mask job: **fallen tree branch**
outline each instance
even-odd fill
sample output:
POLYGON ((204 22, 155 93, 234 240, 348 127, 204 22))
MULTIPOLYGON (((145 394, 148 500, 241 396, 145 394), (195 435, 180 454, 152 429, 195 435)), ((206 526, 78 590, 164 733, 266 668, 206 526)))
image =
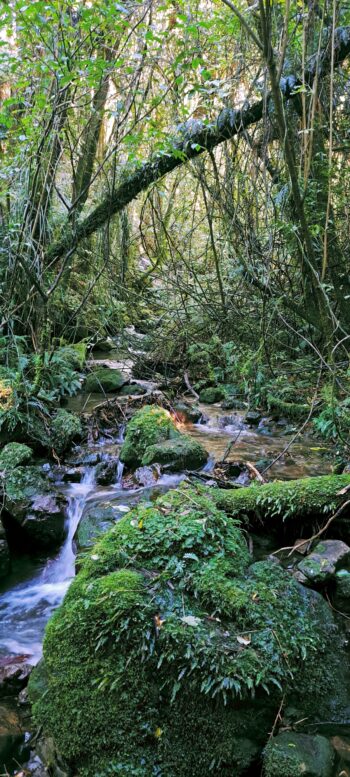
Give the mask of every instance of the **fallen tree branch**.
POLYGON ((199 400, 199 395, 194 389, 191 384, 189 380, 188 372, 186 371, 185 370, 184 377, 184 381, 187 388, 192 395, 198 400, 199 400))
MULTIPOLYGON (((76 248, 81 241, 94 233, 115 214, 121 211, 143 191, 167 174, 188 161, 197 157, 206 151, 210 151, 223 142, 233 138, 261 120, 266 114, 266 99, 264 98, 254 103, 245 105, 242 109, 226 108, 221 111, 215 122, 208 124, 198 120, 191 120, 184 125, 179 134, 169 146, 169 150, 140 165, 127 176, 118 187, 111 192, 90 214, 73 228, 68 220, 62 229, 61 237, 47 249, 46 258, 51 267, 72 248, 76 248)), ((311 86, 316 76, 320 78, 330 72, 331 66, 329 47, 327 46, 319 54, 313 56, 305 70, 304 83, 311 86)), ((334 35, 334 67, 339 65, 350 55, 350 26, 336 28, 334 35)), ((303 83, 294 75, 281 78, 279 86, 284 101, 299 99, 299 87, 303 83)), ((267 101, 272 100, 269 94, 267 101)))

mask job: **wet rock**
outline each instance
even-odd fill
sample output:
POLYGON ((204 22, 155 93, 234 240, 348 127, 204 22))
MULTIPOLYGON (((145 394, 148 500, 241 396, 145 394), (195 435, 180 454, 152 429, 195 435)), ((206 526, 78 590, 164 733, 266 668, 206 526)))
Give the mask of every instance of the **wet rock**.
POLYGON ((217 419, 217 424, 220 428, 224 428, 229 427, 238 430, 244 428, 244 422, 242 418, 237 414, 228 415, 222 416, 217 419))
POLYGON ((132 396, 143 395, 147 393, 146 389, 144 387, 137 383, 131 383, 130 385, 126 385, 122 386, 122 387, 119 392, 118 392, 120 396, 132 396))
POLYGON ((97 537, 102 533, 108 530, 118 520, 122 517, 122 513, 118 511, 117 507, 110 502, 98 502, 100 503, 90 505, 88 510, 84 512, 74 538, 74 541, 79 552, 92 546, 97 537))
POLYGON ((66 498, 55 489, 39 468, 28 466, 24 467, 19 466, 8 473, 5 483, 5 508, 4 519, 9 541, 15 544, 21 538, 18 534, 18 527, 21 529, 22 540, 25 536, 35 546, 42 548, 48 548, 55 547, 63 541, 65 530, 65 514, 66 498))
POLYGON ((253 426, 257 426, 261 420, 262 416, 261 412, 257 410, 248 410, 245 416, 245 421, 248 425, 253 426))
POLYGON ((4 772, 3 765, 7 763, 11 763, 13 758, 16 758, 18 754, 18 748, 22 745, 25 728, 24 727, 20 712, 15 703, 4 702, 0 702, 0 760, 1 772, 4 772))
POLYGON ((27 661, 28 656, 16 656, 14 657, 6 656, 0 658, 0 696, 1 698, 13 695, 17 695, 28 683, 31 672, 33 668, 27 661))
MULTIPOLYGON (((34 752, 32 752, 29 761, 25 765, 25 771, 23 774, 27 777, 28 773, 32 777, 50 777, 50 773, 39 756, 34 752)), ((19 774, 14 777, 20 777, 19 774)))
POLYGON ((133 475, 133 479, 137 485, 144 486, 144 487, 153 486, 158 480, 160 476, 160 467, 157 463, 152 466, 146 466, 140 467, 135 471, 133 475))
POLYGON ((335 576, 336 586, 335 591, 332 598, 332 602, 335 608, 342 612, 350 614, 350 572, 346 570, 339 570, 335 576))
POLYGON ((1 450, 0 457, 0 470, 4 470, 11 469, 19 465, 27 464, 32 459, 33 453, 32 449, 27 445, 14 442, 8 444, 1 450))
POLYGON ((39 495, 31 501, 31 503, 23 517, 15 516, 23 529, 35 546, 46 548, 54 547, 58 545, 63 541, 65 533, 65 502, 64 498, 58 495, 39 495))
POLYGON ((62 471, 62 478, 61 478, 63 482, 74 483, 80 483, 84 475, 84 470, 82 466, 78 467, 70 468, 63 468, 62 471))
POLYGON ((305 577, 305 581, 298 577, 301 582, 320 584, 326 583, 334 578, 336 571, 342 568, 348 568, 350 565, 350 548, 343 542, 339 540, 325 540, 318 543, 310 554, 298 564, 297 569, 300 574, 305 577))
POLYGON ((208 458, 208 454, 200 443, 184 435, 182 435, 174 439, 150 446, 147 448, 142 460, 143 465, 149 465, 155 463, 165 466, 172 471, 180 471, 184 469, 197 469, 204 466, 208 458))
POLYGON ((246 405, 245 404, 244 402, 233 397, 230 397, 226 399, 221 403, 221 408, 224 410, 232 410, 234 409, 239 410, 244 409, 246 405))
POLYGON ((102 460, 102 456, 101 452, 96 451, 82 450, 74 458, 69 459, 69 463, 75 466, 94 466, 102 460))
POLYGON ((219 402, 225 398, 225 391, 221 387, 217 386, 218 387, 209 387, 201 391, 199 395, 199 401, 205 404, 214 404, 219 402))
POLYGON ((298 777, 332 777, 335 758, 335 753, 328 739, 320 735, 312 736, 290 732, 282 732, 272 739, 265 749, 263 762, 264 766, 264 776, 269 777, 298 777))
POLYGON ((129 381, 128 375, 124 375, 119 369, 111 369, 107 367, 99 367, 91 372, 87 377, 85 381, 84 388, 85 392, 102 393, 111 393, 116 392, 129 381))
POLYGON ((96 468, 95 478, 98 485, 110 485, 115 483, 117 479, 118 462, 117 458, 107 461, 103 461, 98 464, 96 468))
POLYGON ((41 761, 49 771, 49 774, 53 777, 70 777, 71 771, 60 754, 58 752, 54 741, 51 737, 41 736, 36 744, 35 752, 41 761))
POLYGON ((195 424, 201 419, 203 414, 201 410, 195 405, 191 405, 190 403, 177 401, 172 405, 180 421, 187 422, 195 424))
POLYGON ((0 578, 5 577, 9 573, 10 569, 10 557, 8 544, 5 530, 0 519, 0 578))

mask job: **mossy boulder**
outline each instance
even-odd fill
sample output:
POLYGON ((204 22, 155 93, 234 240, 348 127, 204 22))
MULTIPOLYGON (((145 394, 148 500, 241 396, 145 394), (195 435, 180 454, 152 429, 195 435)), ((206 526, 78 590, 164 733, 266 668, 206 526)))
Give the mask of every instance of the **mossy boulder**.
MULTIPOLYGON (((67 757, 74 772, 86 776, 110 774, 173 777, 201 777, 208 774, 238 777, 252 764, 267 740, 283 697, 297 693, 304 701, 306 715, 326 714, 322 703, 329 684, 337 694, 334 663, 334 643, 342 650, 335 634, 331 611, 320 595, 299 585, 279 564, 268 561, 251 565, 245 537, 238 522, 227 518, 202 487, 183 486, 158 499, 154 505, 140 504, 111 529, 83 559, 82 568, 47 627, 44 652, 47 677, 43 695, 33 694, 34 713, 46 736, 53 737, 59 751, 67 757)), ((343 656, 340 677, 343 688, 343 656)))
POLYGON ((156 405, 150 405, 144 407, 137 411, 127 425, 125 440, 120 451, 120 460, 128 466, 133 467, 140 465, 147 448, 170 439, 179 438, 180 435, 170 414, 168 411, 156 405))
POLYGON ((196 469, 204 466, 208 458, 208 454, 201 444, 186 435, 182 435, 173 439, 164 442, 149 446, 146 450, 141 463, 146 466, 157 463, 167 467, 170 471, 180 471, 184 469, 196 469))
POLYGON ((264 777, 332 777, 335 758, 335 752, 328 739, 319 735, 312 736, 301 733, 283 732, 270 741, 265 750, 263 773, 264 777))
POLYGON ((350 571, 342 569, 336 573, 335 578, 336 585, 334 594, 333 592, 332 602, 335 608, 339 610, 348 614, 350 613, 350 571))
POLYGON ((141 385, 136 383, 131 383, 133 384, 121 386, 122 387, 119 392, 120 396, 135 396, 142 395, 146 394, 146 389, 142 386, 141 385))
POLYGON ((214 404, 221 401, 225 398, 226 394, 225 390, 219 386, 214 387, 209 387, 202 390, 199 395, 199 401, 205 404, 214 404))
POLYGON ((0 470, 8 470, 20 465, 26 464, 32 459, 33 453, 30 447, 24 444, 13 442, 8 444, 0 451, 0 470))
POLYGON ((109 393, 118 392, 120 388, 128 382, 128 377, 119 370, 106 367, 100 367, 93 370, 87 377, 85 381, 84 388, 85 392, 102 393, 109 393))
POLYGON ((71 448, 74 442, 80 440, 83 434, 81 422, 78 416, 70 412, 63 409, 58 410, 51 423, 51 437, 52 445, 57 454, 60 456, 71 448))

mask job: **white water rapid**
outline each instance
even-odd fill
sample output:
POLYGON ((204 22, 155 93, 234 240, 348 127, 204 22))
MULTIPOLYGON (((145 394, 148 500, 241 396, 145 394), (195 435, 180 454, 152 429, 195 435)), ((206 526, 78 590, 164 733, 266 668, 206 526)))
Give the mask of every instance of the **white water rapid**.
POLYGON ((60 604, 74 575, 74 561, 73 538, 82 515, 87 497, 94 488, 94 468, 89 468, 80 483, 72 483, 67 494, 69 500, 67 511, 67 534, 65 542, 56 557, 47 561, 33 574, 33 568, 30 572, 29 579, 22 581, 0 596, 0 653, 7 654, 25 654, 29 656, 31 663, 35 663, 40 659, 42 652, 42 639, 45 626, 54 609, 60 604))

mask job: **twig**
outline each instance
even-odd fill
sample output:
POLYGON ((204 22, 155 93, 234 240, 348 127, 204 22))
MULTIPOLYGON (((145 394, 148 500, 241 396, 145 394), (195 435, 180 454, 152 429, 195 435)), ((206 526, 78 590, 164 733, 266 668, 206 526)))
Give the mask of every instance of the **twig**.
POLYGON ((197 400, 199 399, 199 395, 194 389, 191 384, 189 380, 188 373, 189 372, 185 371, 184 376, 184 381, 187 388, 197 400))
POLYGON ((251 462, 247 461, 246 466, 249 471, 254 477, 257 480, 262 484, 266 484, 266 480, 264 479, 262 475, 251 462))
POLYGON ((277 714, 274 721, 272 729, 269 735, 269 740, 273 737, 277 726, 279 721, 281 722, 282 721, 281 714, 284 704, 285 700, 285 694, 284 694, 281 701, 277 714))
POLYGON ((290 551, 289 556, 300 547, 306 544, 310 545, 311 543, 325 532, 329 526, 343 511, 346 507, 350 505, 350 500, 346 500, 338 509, 328 520, 322 529, 321 528, 318 532, 308 539, 302 540, 298 543, 293 546, 286 546, 275 551, 270 555, 275 555, 282 552, 286 551, 290 551))

